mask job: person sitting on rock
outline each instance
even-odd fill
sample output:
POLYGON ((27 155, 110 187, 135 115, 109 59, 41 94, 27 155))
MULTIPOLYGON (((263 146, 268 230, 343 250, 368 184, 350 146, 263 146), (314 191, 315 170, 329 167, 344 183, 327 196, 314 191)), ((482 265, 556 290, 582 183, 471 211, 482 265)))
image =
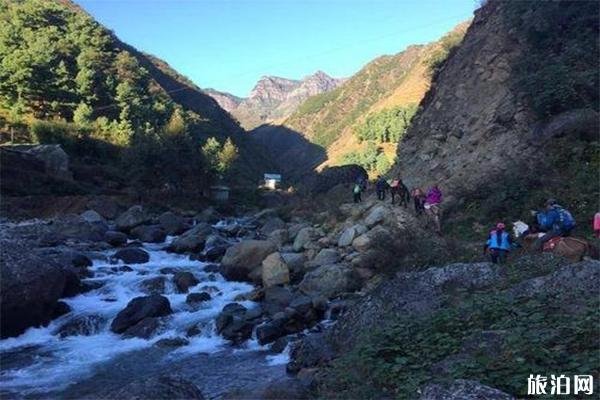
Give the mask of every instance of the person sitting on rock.
POLYGON ((545 211, 536 213, 536 218, 541 230, 546 233, 535 242, 534 247, 542 252, 545 243, 556 237, 562 237, 569 236, 571 232, 575 227, 575 220, 570 212, 558 204, 555 199, 549 199, 546 203, 546 207, 545 211))
POLYGON ((512 245, 512 241, 508 232, 505 231, 505 223, 499 222, 494 230, 491 231, 485 244, 483 249, 484 255, 489 251, 490 258, 493 263, 498 263, 502 264, 505 263, 508 253, 512 245))
POLYGON ((362 190, 362 185, 359 183, 355 183, 353 189, 353 197, 354 203, 357 203, 362 202, 361 194, 363 189, 362 190))
POLYGON ((385 196, 387 191, 389 187, 389 185, 385 179, 380 175, 377 177, 376 186, 377 196, 379 200, 385 200, 385 196))
POLYGON ((440 209, 440 205, 442 201, 442 193, 437 184, 434 184, 429 190, 426 196, 424 207, 426 213, 432 217, 434 221, 435 225, 436 232, 441 235, 440 209))
POLYGON ((424 207, 425 199, 426 198, 425 194, 421 188, 417 187, 418 188, 414 188, 411 194, 413 198, 414 206, 417 217, 418 216, 422 215, 424 211, 424 207))
POLYGON ((390 193, 392 197, 392 205, 396 204, 395 203, 395 197, 398 196, 399 198, 399 204, 404 206, 405 208, 408 207, 408 203, 410 195, 407 187, 402 181, 401 177, 399 176, 391 182, 390 187, 390 193))

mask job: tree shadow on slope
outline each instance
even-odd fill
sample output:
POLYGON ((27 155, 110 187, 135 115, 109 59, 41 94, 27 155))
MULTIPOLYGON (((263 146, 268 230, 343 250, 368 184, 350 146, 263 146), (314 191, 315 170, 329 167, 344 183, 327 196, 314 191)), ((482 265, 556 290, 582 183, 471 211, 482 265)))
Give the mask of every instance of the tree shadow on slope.
MULTIPOLYGON (((273 160, 276 166, 283 175, 283 179, 287 182, 295 183, 299 181, 303 176, 314 171, 317 166, 324 162, 327 158, 326 151, 324 148, 309 141, 300 133, 284 126, 267 124, 264 124, 250 131, 250 136, 264 147, 273 160)), ((274 171, 264 171, 267 172, 276 172, 274 171)))

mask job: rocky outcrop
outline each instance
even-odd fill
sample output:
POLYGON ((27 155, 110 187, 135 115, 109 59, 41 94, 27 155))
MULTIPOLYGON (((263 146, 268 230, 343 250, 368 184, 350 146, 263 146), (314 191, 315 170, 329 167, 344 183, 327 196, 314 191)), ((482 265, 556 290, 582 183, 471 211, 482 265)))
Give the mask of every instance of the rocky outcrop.
POLYGON ((261 280, 261 268, 263 260, 270 254, 276 251, 275 245, 271 241, 255 240, 244 240, 228 248, 221 262, 221 273, 226 279, 242 281, 261 280))

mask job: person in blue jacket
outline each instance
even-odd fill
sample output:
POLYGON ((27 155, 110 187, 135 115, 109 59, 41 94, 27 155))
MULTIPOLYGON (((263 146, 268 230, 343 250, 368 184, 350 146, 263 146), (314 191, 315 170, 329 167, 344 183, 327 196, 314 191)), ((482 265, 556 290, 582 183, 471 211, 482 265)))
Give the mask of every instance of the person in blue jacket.
POLYGON ((541 231, 546 233, 536 241, 534 247, 541 251, 543 248, 544 243, 555 237, 563 236, 569 236, 571 232, 575 227, 576 223, 572 215, 569 211, 558 204, 556 200, 550 198, 546 203, 546 208, 544 212, 537 213, 536 218, 541 231))
POLYGON ((505 223, 499 222, 494 230, 491 231, 483 249, 484 255, 488 252, 493 263, 499 263, 503 264, 506 260, 512 245, 512 241, 508 232, 505 231, 505 223))

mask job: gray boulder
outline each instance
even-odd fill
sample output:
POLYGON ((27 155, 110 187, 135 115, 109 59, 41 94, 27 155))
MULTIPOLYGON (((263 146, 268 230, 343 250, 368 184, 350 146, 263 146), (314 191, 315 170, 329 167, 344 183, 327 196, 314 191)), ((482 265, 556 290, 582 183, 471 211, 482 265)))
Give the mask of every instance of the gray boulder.
POLYGON ((151 219, 140 205, 135 205, 130 208, 118 217, 115 222, 118 230, 125 231, 127 232, 132 229, 147 222, 151 219))
POLYGON ((349 266, 341 264, 331 264, 322 266, 306 274, 298 288, 304 293, 310 295, 320 295, 328 298, 332 298, 342 293, 356 290, 360 287, 360 283, 353 271, 349 266))
POLYGON ((118 247, 122 246, 126 244, 128 239, 126 234, 121 232, 113 231, 107 231, 104 236, 104 240, 112 246, 114 247, 118 247))
POLYGON ((276 251, 275 245, 271 241, 257 240, 246 240, 235 244, 228 248, 221 262, 221 273, 227 280, 242 281, 256 281, 261 279, 261 268, 263 260, 270 254, 276 251))
POLYGON ((159 216, 158 221, 160 225, 163 229, 168 235, 177 235, 182 233, 186 230, 187 226, 183 217, 176 214, 170 211, 167 211, 159 216))
POLYGON ((80 215, 83 219, 85 221, 89 223, 93 223, 100 222, 102 223, 106 221, 105 220, 100 214, 95 211, 91 210, 87 210, 80 215))
POLYGON ((317 238, 317 233, 315 229, 311 227, 305 227, 300 230, 296 236, 294 240, 293 247, 294 251, 298 252, 303 250, 308 247, 309 243, 317 238))
POLYGON ((137 324, 145 318, 159 317, 168 315, 172 313, 169 301, 166 297, 159 295, 151 295, 134 298, 127 304, 126 308, 119 312, 111 324, 111 331, 118 333, 122 333, 131 327, 137 324))
POLYGON ((262 263, 262 283, 265 288, 277 285, 286 284, 290 282, 290 276, 288 267, 278 252, 274 252, 265 258, 262 263))
POLYGON ((169 247, 169 250, 177 253, 192 252, 198 252, 203 250, 206 240, 213 230, 210 224, 204 223, 200 223, 195 226, 178 237, 174 240, 169 247))
POLYGON ((118 250, 112 257, 112 259, 117 260, 122 260, 126 264, 141 264, 149 262, 149 254, 145 251, 139 248, 131 247, 118 250))
POLYGON ((75 294, 79 285, 79 278, 75 272, 54 261, 51 257, 40 257, 24 242, 17 243, 3 240, 0 244, 0 306, 0 337, 4 338, 18 335, 24 332, 27 328, 45 325, 60 313, 61 306, 58 300, 67 295, 75 294))
POLYGON ((131 230, 131 236, 143 242, 152 243, 161 243, 165 241, 167 233, 163 229, 160 225, 141 225, 136 227, 131 230))
POLYGON ((174 274, 173 280, 179 293, 187 293, 190 287, 196 286, 200 281, 190 272, 184 271, 179 271, 174 274))
POLYGON ((361 235, 367 231, 366 227, 362 225, 355 225, 345 229, 341 234, 338 241, 338 247, 346 247, 351 245, 353 241, 357 236, 361 235))
POLYGON ((217 332, 227 339, 237 343, 243 342, 251 337, 254 324, 246 317, 247 309, 243 306, 237 303, 231 303, 225 306, 217 318, 216 323, 217 332))
POLYGON ((339 262, 340 258, 340 254, 336 249, 330 248, 325 248, 320 251, 313 260, 306 263, 306 267, 310 269, 311 268, 315 268, 323 265, 332 264, 339 262))
POLYGON ((389 209, 382 205, 379 205, 372 208, 369 212, 364 221, 368 227, 372 227, 378 224, 383 222, 388 216, 391 212, 389 209))

